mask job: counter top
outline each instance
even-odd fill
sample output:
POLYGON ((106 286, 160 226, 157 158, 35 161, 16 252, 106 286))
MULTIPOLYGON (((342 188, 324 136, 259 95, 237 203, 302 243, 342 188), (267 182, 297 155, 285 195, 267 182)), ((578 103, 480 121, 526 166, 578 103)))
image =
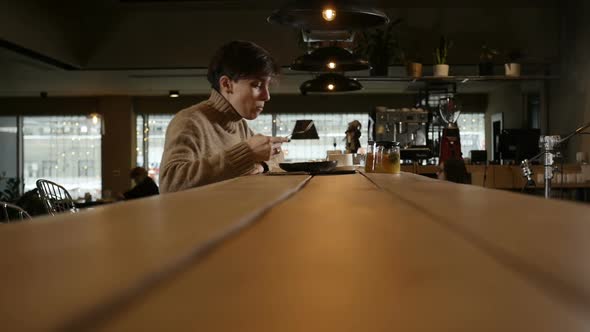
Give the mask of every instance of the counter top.
POLYGON ((590 206, 538 198, 508 192, 445 182, 407 173, 397 174, 363 174, 320 176, 249 176, 182 192, 101 207, 74 215, 63 215, 0 227, 0 263, 3 277, 0 286, 0 329, 5 330, 67 330, 142 331, 146 330, 263 331, 523 331, 588 330, 590 326, 590 269, 584 261, 590 246, 590 206))

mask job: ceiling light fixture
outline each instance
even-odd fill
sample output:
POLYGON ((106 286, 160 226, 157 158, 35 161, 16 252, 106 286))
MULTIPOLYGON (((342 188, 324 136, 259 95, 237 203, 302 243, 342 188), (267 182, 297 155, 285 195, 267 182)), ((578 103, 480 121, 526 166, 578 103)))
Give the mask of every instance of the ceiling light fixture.
POLYGON ((327 21, 332 21, 334 20, 336 16, 336 12, 334 9, 330 8, 325 8, 327 9, 322 10, 322 17, 327 21))
POLYGON ((180 95, 178 90, 170 90, 169 93, 169 97, 172 98, 178 98, 180 95))
POLYGON ((389 23, 389 18, 385 13, 374 8, 361 3, 360 1, 354 1, 332 0, 327 7, 325 2, 314 0, 301 0, 297 1, 291 1, 279 9, 274 11, 266 20, 271 23, 290 26, 298 29, 309 30, 359 30, 378 26, 389 23))
POLYGON ((96 112, 93 112, 89 114, 88 113, 87 117, 91 122, 93 126, 95 126, 99 124, 101 125, 100 127, 101 135, 105 135, 105 127, 104 118, 101 114, 96 112))
POLYGON ((307 94, 309 92, 325 92, 329 93, 338 92, 344 92, 362 90, 362 85, 357 80, 349 78, 343 75, 334 73, 326 73, 318 76, 314 79, 306 81, 300 86, 300 90, 303 95, 307 94))
POLYGON ((94 125, 98 124, 99 119, 100 115, 96 113, 91 113, 89 116, 91 120, 94 125))
POLYGON ((362 59, 343 48, 334 46, 328 46, 330 47, 319 48, 308 54, 298 57, 291 65, 291 70, 302 71, 322 72, 338 70, 339 71, 354 71, 371 69, 368 61, 362 59))

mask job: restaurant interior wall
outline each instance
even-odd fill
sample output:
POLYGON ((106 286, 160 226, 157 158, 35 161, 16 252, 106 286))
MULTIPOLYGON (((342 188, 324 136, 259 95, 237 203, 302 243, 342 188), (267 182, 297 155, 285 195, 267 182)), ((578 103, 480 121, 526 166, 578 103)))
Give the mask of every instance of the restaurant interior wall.
MULTIPOLYGON (((565 135, 586 123, 590 122, 590 22, 588 18, 590 14, 590 2, 582 0, 568 0, 561 9, 562 23, 561 35, 559 48, 561 53, 561 58, 559 72, 560 80, 550 84, 549 93, 550 103, 548 121, 548 133, 565 135)), ((576 152, 580 151, 590 154, 590 135, 579 135, 569 140, 566 158, 571 162, 575 161, 576 152)))
MULTIPOLYGON (((416 93, 365 94, 361 92, 341 94, 327 94, 302 96, 298 95, 274 94, 271 89, 271 100, 265 104, 264 113, 278 112, 285 113, 300 113, 304 110, 312 113, 335 112, 349 113, 360 112, 370 112, 374 106, 384 106, 395 108, 412 107, 416 101, 416 93)), ((133 108, 138 113, 156 114, 169 113, 175 113, 182 109, 207 99, 210 95, 194 95, 177 98, 170 98, 162 96, 146 97, 133 97, 133 108)), ((487 93, 461 95, 462 105, 471 113, 485 112, 488 101, 487 93)))
MULTIPOLYGON (((40 0, 4 1, 0 11, 0 37, 18 45, 85 69, 116 68, 174 68, 205 67, 214 51, 220 44, 233 39, 252 40, 269 49, 282 65, 287 65, 302 52, 296 41, 296 31, 287 27, 267 24, 266 18, 277 6, 277 1, 245 1, 227 7, 213 1, 201 2, 180 1, 153 3, 124 4, 116 0, 75 1, 65 0, 50 3, 40 0)), ((405 46, 421 53, 426 63, 431 63, 433 49, 440 35, 445 34, 456 42, 449 57, 452 63, 477 63, 482 42, 501 50, 519 47, 541 59, 557 59, 558 51, 560 17, 555 14, 555 1, 541 0, 537 8, 506 8, 481 4, 483 8, 452 8, 457 3, 438 1, 440 8, 382 8, 391 18, 402 18, 401 33, 407 40, 405 46)))
MULTIPOLYGON (((303 51, 296 45, 296 31, 282 26, 269 26, 266 20, 270 10, 212 11, 197 11, 184 8, 162 11, 156 6, 131 7, 118 14, 113 24, 116 28, 106 29, 105 35, 93 54, 85 62, 92 67, 155 67, 206 66, 214 50, 223 42, 234 39, 253 40, 269 50, 284 66, 288 64, 303 51), (186 31, 207 31, 207 38, 201 38, 201 33, 195 33, 195 41, 187 41, 186 31), (224 29, 209 29, 218 25, 218 21, 224 21, 224 29)), ((486 42, 500 49, 506 49, 520 45, 541 58, 554 58, 559 52, 553 47, 558 41, 558 20, 550 8, 523 8, 507 10, 502 8, 402 8, 386 10, 391 17, 404 19, 403 30, 410 38, 418 40, 424 61, 430 64, 432 50, 441 34, 447 34, 456 41, 450 58, 453 63, 474 63, 478 62, 481 43, 486 42), (543 38, 536 38, 542 32, 543 38)))
POLYGON ((118 192, 119 193, 127 191, 131 186, 131 180, 129 176, 130 169, 135 166, 135 120, 133 114, 132 97, 116 96, 118 97, 103 97, 99 98, 98 107, 104 117, 105 133, 103 137, 103 156, 102 160, 103 178, 103 196, 108 196, 118 192))
MULTIPOLYGON (((81 33, 80 25, 76 30, 65 25, 77 22, 81 18, 72 17, 69 13, 54 2, 30 0, 22 0, 20 1, 0 1, 0 40, 4 40, 39 53, 68 64, 76 66, 80 64, 79 55, 75 51, 77 47, 75 34, 81 33)), ((90 16, 91 12, 86 15, 90 16)))
MULTIPOLYGON (((488 160, 494 160, 491 141, 492 141, 491 124, 491 117, 493 114, 502 113, 503 117, 502 127, 513 129, 524 128, 526 127, 524 113, 523 96, 525 92, 521 83, 518 82, 514 83, 506 84, 490 93, 488 100, 489 102, 486 113, 486 146, 491 147, 488 150, 488 160)), ((544 92, 541 88, 538 92, 544 92)))
POLYGON ((18 161, 16 157, 18 152, 17 148, 18 146, 18 120, 17 116, 6 116, 0 115, 0 192, 6 190, 8 186, 8 179, 18 177, 18 161))

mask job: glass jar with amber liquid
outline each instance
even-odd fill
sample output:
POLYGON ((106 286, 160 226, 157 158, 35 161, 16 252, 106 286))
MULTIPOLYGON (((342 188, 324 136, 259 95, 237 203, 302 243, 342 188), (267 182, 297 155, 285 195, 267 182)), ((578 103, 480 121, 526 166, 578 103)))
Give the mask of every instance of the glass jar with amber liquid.
POLYGON ((374 172, 375 168, 375 160, 374 156, 375 148, 375 142, 371 141, 368 141, 368 144, 366 152, 365 161, 365 172, 369 173, 374 172))
POLYGON ((400 174, 400 147, 398 142, 386 141, 378 141, 368 151, 366 160, 367 160, 365 168, 366 172, 400 174))

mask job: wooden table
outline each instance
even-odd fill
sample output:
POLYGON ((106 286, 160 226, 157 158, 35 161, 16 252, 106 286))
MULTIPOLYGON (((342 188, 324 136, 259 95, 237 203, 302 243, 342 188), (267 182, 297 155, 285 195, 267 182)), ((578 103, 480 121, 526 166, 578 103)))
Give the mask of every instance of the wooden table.
POLYGON ((0 330, 139 331, 493 331, 583 331, 590 329, 590 267, 585 261, 590 249, 590 210, 589 206, 434 180, 412 174, 393 175, 383 174, 320 176, 249 176, 187 191, 105 206, 73 215, 42 218, 27 224, 11 224, 0 226, 0 330))

